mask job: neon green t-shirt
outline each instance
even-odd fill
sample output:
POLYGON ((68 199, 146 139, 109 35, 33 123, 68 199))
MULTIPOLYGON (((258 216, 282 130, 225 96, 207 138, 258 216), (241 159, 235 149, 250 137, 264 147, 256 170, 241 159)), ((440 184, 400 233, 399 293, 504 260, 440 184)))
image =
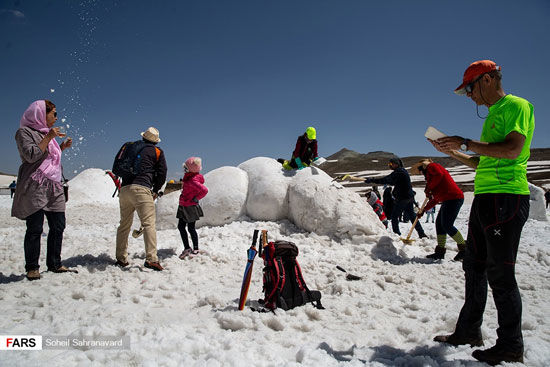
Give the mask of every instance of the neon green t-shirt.
POLYGON ((522 98, 508 94, 489 108, 489 114, 484 122, 480 142, 503 142, 507 135, 514 131, 526 137, 522 151, 516 159, 509 159, 480 156, 479 164, 476 170, 474 194, 493 193, 505 193, 529 195, 529 189, 526 175, 527 167, 527 162, 530 156, 530 147, 535 125, 534 113, 532 104, 522 98))

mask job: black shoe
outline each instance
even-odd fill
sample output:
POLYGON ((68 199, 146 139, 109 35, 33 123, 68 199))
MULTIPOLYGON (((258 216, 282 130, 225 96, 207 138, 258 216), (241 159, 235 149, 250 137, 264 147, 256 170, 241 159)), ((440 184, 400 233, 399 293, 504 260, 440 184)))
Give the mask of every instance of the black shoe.
POLYGON ((483 346, 483 341, 481 336, 473 337, 465 337, 459 336, 453 333, 449 335, 440 335, 436 336, 433 340, 437 342, 446 343, 454 346, 465 345, 469 344, 471 346, 483 346))
POLYGON ((66 267, 61 265, 62 266, 60 266, 56 268, 48 268, 49 273, 50 272, 59 273, 64 273, 69 271, 70 270, 66 267))
POLYGON ((115 265, 119 266, 119 267, 123 268, 129 265, 129 262, 124 262, 120 260, 117 260, 115 265))
POLYGON ((453 261, 463 261, 463 260, 465 256, 465 250, 459 250, 459 252, 457 254, 453 259, 453 261))
POLYGON ((523 362, 523 351, 513 351, 508 348, 501 347, 497 345, 485 350, 475 350, 472 354, 473 357, 482 362, 484 362, 490 365, 496 365, 502 362, 523 362))
POLYGON ((437 260, 444 259, 444 258, 446 251, 446 247, 436 246, 435 251, 434 253, 426 256, 426 258, 437 260))
POLYGON ((152 269, 156 271, 161 271, 164 269, 160 264, 159 262, 155 262, 145 261, 144 265, 147 269, 148 268, 152 269))
POLYGON ((421 233, 420 235, 419 233, 419 237, 420 239, 424 238, 428 238, 428 237, 425 233, 421 233))

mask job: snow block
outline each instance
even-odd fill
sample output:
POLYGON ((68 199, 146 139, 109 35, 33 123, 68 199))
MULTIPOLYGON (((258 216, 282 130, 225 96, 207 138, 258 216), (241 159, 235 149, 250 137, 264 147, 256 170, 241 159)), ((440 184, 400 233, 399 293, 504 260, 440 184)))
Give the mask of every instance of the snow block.
POLYGON ((205 185, 209 191, 205 198, 201 200, 200 204, 205 215, 197 223, 197 227, 206 225, 211 226, 219 226, 230 223, 245 215, 245 206, 247 195, 249 182, 247 173, 241 169, 236 167, 224 166, 209 172, 205 176, 205 185))
POLYGON ((388 233, 365 198, 345 188, 337 182, 333 182, 331 177, 321 170, 314 167, 309 167, 296 172, 289 187, 289 219, 302 229, 322 235, 333 235, 340 238, 344 237, 348 238, 358 235, 371 235, 388 233))
POLYGON ((156 202, 156 230, 177 229, 178 220, 176 216, 181 190, 177 190, 158 198, 156 202))
POLYGON ((288 187, 291 181, 291 176, 286 174, 281 165, 275 159, 263 157, 256 157, 242 163, 237 167, 248 173, 248 194, 246 202, 246 212, 249 217, 254 220, 271 221, 277 221, 287 218, 288 210, 288 196, 287 198, 288 187))
POLYGON ((530 197, 530 206, 529 219, 532 219, 540 221, 549 221, 546 213, 546 207, 544 195, 544 190, 536 185, 529 183, 530 197))

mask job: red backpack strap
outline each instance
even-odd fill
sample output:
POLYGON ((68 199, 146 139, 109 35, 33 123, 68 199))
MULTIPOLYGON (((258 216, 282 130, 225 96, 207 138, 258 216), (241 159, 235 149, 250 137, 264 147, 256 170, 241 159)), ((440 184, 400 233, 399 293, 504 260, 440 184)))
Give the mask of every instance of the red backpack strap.
POLYGON ((280 257, 276 257, 273 261, 272 265, 272 269, 271 276, 274 283, 270 294, 265 297, 265 306, 270 309, 276 308, 276 301, 285 284, 285 270, 280 257))

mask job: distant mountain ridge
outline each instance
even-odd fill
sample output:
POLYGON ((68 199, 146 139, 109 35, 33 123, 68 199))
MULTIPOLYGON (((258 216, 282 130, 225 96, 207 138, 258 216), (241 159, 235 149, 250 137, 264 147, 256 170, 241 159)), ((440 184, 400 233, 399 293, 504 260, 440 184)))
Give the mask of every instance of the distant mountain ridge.
MULTIPOLYGON (((323 163, 320 168, 333 177, 342 173, 368 171, 379 171, 388 170, 388 162, 391 158, 398 157, 394 153, 382 151, 375 151, 367 153, 360 153, 344 148, 339 151, 327 157, 327 162, 323 163)), ((545 166, 549 169, 537 169, 527 173, 528 180, 537 185, 541 185, 550 183, 550 148, 532 148, 529 162, 544 161, 549 162, 540 164, 545 166)), ((422 159, 429 158, 447 168, 457 167, 463 165, 459 161, 447 156, 410 156, 406 157, 399 157, 402 160, 405 167, 409 168, 422 159)), ((460 184, 467 190, 473 189, 473 182, 460 184)), ((416 182, 412 184, 417 186, 425 184, 416 182)))

